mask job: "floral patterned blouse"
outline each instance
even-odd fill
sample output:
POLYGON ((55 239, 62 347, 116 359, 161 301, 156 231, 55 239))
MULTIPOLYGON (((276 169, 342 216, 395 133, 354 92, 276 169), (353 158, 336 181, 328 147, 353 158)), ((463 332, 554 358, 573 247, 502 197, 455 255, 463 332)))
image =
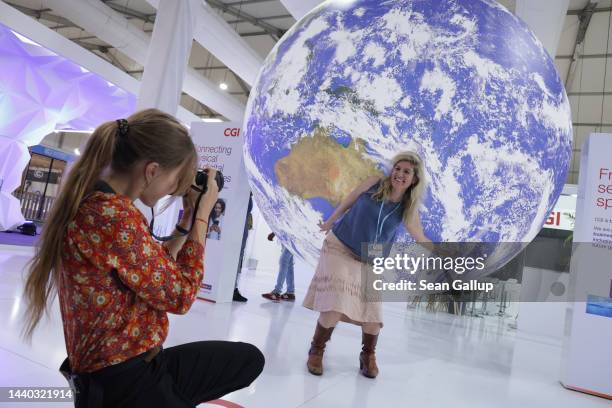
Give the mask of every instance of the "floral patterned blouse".
POLYGON ((203 277, 203 246, 192 240, 187 241, 174 260, 167 250, 150 236, 146 219, 127 197, 113 193, 96 191, 83 201, 74 220, 69 224, 64 240, 64 251, 58 285, 59 298, 67 350, 72 372, 77 373, 91 372, 126 360, 162 344, 167 336, 168 328, 167 313, 184 314, 189 310, 195 299, 203 277))

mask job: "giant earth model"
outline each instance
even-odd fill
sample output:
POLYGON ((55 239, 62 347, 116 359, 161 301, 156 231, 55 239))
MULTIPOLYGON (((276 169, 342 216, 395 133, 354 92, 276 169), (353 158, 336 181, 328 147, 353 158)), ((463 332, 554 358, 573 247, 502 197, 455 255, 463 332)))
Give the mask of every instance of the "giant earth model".
MULTIPOLYGON (((317 226, 352 188, 369 175, 382 174, 389 159, 396 153, 408 149, 417 151, 425 161, 428 187, 420 212, 426 235, 435 241, 529 242, 537 235, 563 188, 570 159, 572 134, 570 105, 552 59, 525 24, 493 0, 365 0, 349 2, 337 0, 324 2, 295 24, 270 53, 251 92, 245 116, 245 162, 256 203, 283 244, 311 264, 315 264, 324 237, 317 226)), ((500 246, 493 265, 500 266, 512 258, 520 247, 500 246)))

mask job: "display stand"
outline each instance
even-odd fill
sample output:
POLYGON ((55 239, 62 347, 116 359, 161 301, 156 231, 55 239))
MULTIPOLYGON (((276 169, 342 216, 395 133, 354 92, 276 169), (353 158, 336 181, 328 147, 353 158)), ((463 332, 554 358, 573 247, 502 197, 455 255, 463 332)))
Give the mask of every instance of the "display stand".
POLYGON ((612 273, 612 192, 612 134, 591 134, 582 147, 576 217, 568 293, 569 297, 564 338, 562 361, 561 382, 566 388, 612 399, 612 354, 609 349, 612 336, 612 295, 611 291, 612 273))
POLYGON ((244 168, 242 151, 243 145, 243 138, 239 123, 224 122, 226 123, 193 123, 191 129, 192 136, 198 152, 200 167, 211 167, 221 171, 224 176, 225 184, 218 197, 224 201, 224 212, 219 218, 209 219, 209 234, 206 242, 205 257, 204 279, 199 294, 199 298, 216 302, 230 302, 232 298, 243 236, 249 197, 249 186, 244 168))

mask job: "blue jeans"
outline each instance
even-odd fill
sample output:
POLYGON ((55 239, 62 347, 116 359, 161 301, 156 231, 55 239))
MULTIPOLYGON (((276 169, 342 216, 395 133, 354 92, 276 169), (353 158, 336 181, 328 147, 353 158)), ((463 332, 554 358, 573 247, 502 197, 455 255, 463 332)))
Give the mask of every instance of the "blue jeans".
POLYGON ((286 280, 287 289, 287 293, 295 294, 294 281, 294 261, 292 253, 283 246, 279 261, 279 271, 278 273, 276 287, 274 288, 274 292, 280 294, 282 291, 283 285, 286 280))

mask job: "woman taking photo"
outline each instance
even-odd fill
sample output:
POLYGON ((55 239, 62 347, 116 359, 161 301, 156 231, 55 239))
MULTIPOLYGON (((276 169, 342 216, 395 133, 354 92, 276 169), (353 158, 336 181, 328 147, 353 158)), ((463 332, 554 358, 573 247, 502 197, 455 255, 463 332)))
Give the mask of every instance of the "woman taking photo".
POLYGON ((68 357, 60 369, 76 389, 75 406, 83 407, 191 407, 249 385, 263 369, 264 359, 259 350, 250 344, 212 341, 191 343, 162 349, 168 330, 167 313, 185 314, 193 304, 203 277, 204 244, 208 218, 219 193, 214 170, 209 169, 206 194, 191 189, 197 165, 197 155, 187 130, 174 117, 150 108, 127 118, 102 124, 93 133, 82 156, 70 172, 45 226, 39 247, 31 265, 25 288, 28 305, 25 335, 30 338, 54 294, 58 293, 68 357), (176 238, 162 245, 153 239, 145 218, 133 203, 137 198, 152 208, 163 196, 183 196, 184 213, 175 233, 176 238))
POLYGON ((317 267, 303 304, 307 308, 320 312, 307 363, 309 372, 320 376, 323 372, 322 358, 325 346, 339 320, 362 326, 362 351, 359 358, 361 374, 374 379, 379 373, 375 357, 375 349, 382 324, 381 302, 368 302, 364 299, 361 279, 362 273, 362 243, 368 244, 373 243, 386 244, 394 242, 398 227, 403 223, 416 242, 430 242, 423 232, 418 213, 418 207, 425 187, 423 163, 415 152, 404 152, 393 158, 390 175, 382 179, 371 177, 362 183, 344 199, 327 221, 319 224, 322 231, 328 231, 317 267))

